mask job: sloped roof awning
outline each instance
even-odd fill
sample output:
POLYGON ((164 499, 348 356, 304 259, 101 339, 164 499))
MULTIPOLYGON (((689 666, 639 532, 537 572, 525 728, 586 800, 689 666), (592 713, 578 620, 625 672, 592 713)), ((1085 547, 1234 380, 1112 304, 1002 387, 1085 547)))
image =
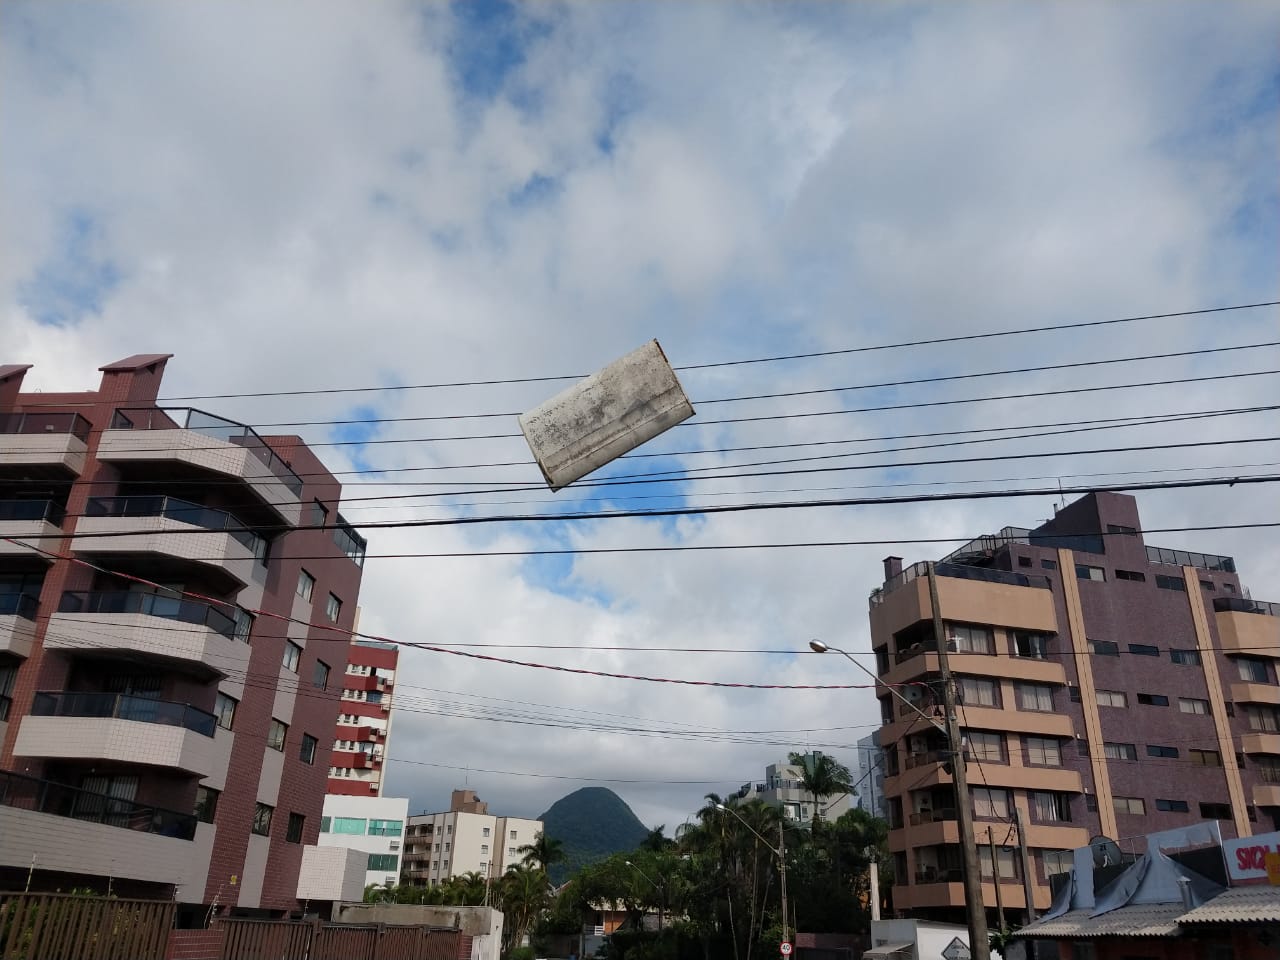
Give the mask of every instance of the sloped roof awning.
POLYGON ((1138 905, 1116 909, 1096 918, 1091 910, 1074 910, 1055 918, 1038 921, 1013 933, 1016 938, 1170 937, 1179 935, 1178 917, 1186 911, 1182 903, 1174 904, 1138 905))
POLYGON ((1179 919, 1180 924, 1251 923, 1280 923, 1280 888, 1271 886, 1244 886, 1230 889, 1202 905, 1182 915, 1179 919))
POLYGON ((899 958, 909 957, 913 945, 909 943, 900 943, 898 944, 885 944, 871 948, 863 953, 863 960, 892 960, 899 958))

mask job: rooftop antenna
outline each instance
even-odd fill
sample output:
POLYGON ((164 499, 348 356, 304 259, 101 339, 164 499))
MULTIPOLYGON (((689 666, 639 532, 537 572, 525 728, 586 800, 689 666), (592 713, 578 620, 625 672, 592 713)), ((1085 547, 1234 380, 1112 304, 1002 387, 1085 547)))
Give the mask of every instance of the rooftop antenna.
POLYGON ((1059 509, 1065 509, 1066 504, 1065 501, 1065 495, 1063 489, 1062 480, 1060 476, 1058 479, 1058 483, 1060 495, 1060 504, 1059 509))

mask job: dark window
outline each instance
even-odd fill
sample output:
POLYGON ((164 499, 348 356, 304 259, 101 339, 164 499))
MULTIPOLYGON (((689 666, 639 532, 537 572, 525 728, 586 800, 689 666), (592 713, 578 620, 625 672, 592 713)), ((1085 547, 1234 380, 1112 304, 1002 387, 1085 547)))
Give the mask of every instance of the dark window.
POLYGON ((1234 704, 1231 702, 1224 702, 1224 711, 1227 717, 1234 718, 1235 714, 1234 704))
POLYGON ((288 731, 288 725, 277 719, 272 718, 269 729, 267 740, 267 746, 278 751, 283 751, 288 731))
POLYGON ((291 641, 286 641, 282 661, 283 666, 297 674, 302 653, 302 647, 291 641))
POLYGON ((199 821, 213 824, 216 813, 219 791, 203 786, 198 786, 197 790, 194 814, 199 821))
POLYGON ((285 840, 290 843, 300 844, 302 842, 305 823, 305 816, 298 813, 290 813, 288 821, 285 840))
POLYGON ((295 592, 297 596, 307 601, 311 601, 316 583, 316 579, 304 569, 300 570, 295 592))
POLYGON ((326 525, 329 511, 319 500, 313 501, 311 515, 311 524, 318 527, 323 527, 326 525))
POLYGON ((257 803, 255 810, 251 831, 254 835, 269 836, 274 808, 268 805, 261 803, 257 803))
POLYGON ((398 862, 398 858, 396 854, 369 854, 367 864, 367 870, 371 872, 376 871, 393 872, 397 870, 398 862))
POLYGON ((1182 665, 1201 665, 1201 656, 1199 650, 1183 649, 1170 649, 1170 656, 1172 663, 1182 665))
POLYGON ((1185 580, 1179 577, 1175 577, 1157 574, 1155 578, 1156 586, 1161 589, 1186 592, 1186 587, 1185 580))
POLYGON ((1074 686, 1069 687, 1069 699, 1073 702, 1081 703, 1081 694, 1079 688, 1073 685, 1074 686))
POLYGON ((1200 584, 1203 589, 1209 591, 1215 591, 1215 586, 1213 582, 1209 580, 1200 580, 1200 584))
POLYGON ((1137 702, 1142 705, 1161 706, 1169 706, 1169 699, 1166 695, 1138 693, 1137 696, 1137 702))
POLYGON ((1271 682, 1266 659, 1248 657, 1236 658, 1238 676, 1242 681, 1265 684, 1271 682))
POLYGON ((1032 558, 1028 556, 1018 556, 1017 560, 1019 567, 1032 567, 1032 558))
POLYGON ((1155 805, 1157 810, 1167 812, 1189 812, 1189 805, 1187 801, 1181 800, 1162 799, 1156 798, 1155 805))
POLYGON ((215 703, 215 709, 218 725, 228 730, 232 729, 238 704, 237 700, 219 691, 216 696, 215 703))
POLYGON ((1228 583, 1224 583, 1223 588, 1225 592, 1234 594, 1236 592, 1233 584, 1228 583))
POLYGON ((314 765, 318 742, 317 738, 307 734, 303 734, 300 745, 300 761, 309 765, 314 765))
POLYGON ((1145 582, 1146 576, 1144 572, 1115 569, 1114 574, 1116 579, 1121 580, 1139 582, 1145 582))
POLYGON ((1131 526, 1115 524, 1107 524, 1107 532, 1110 534, 1116 534, 1120 535, 1133 536, 1137 534, 1137 529, 1131 526))
POLYGON ((1221 754, 1217 750, 1198 749, 1192 748, 1188 750, 1188 761, 1194 764, 1208 766, 1222 766, 1221 754))
POLYGON ((1144 644, 1128 644, 1128 652, 1133 655, 1155 657, 1160 657, 1160 649, 1154 645, 1144 644))
POLYGON ((322 661, 317 660, 313 670, 313 686, 318 689, 327 689, 330 672, 330 667, 322 661))
POLYGON ((329 593, 326 606, 326 617, 331 622, 337 622, 340 616, 342 605, 342 601, 335 594, 329 593))
POLYGON ((1174 759, 1179 757, 1179 749, 1174 747, 1158 745, 1147 745, 1147 755, 1151 757, 1174 759))
POLYGON ((1248 805, 1246 808, 1248 821, 1256 823, 1258 818, 1256 807, 1252 805, 1248 805))
POLYGON ((1076 747, 1077 755, 1084 758, 1090 757, 1090 748, 1087 739, 1078 736, 1074 741, 1076 747))
POLYGON ((1085 564, 1076 564, 1076 575, 1078 579, 1106 582, 1106 573, 1104 568, 1085 564))
POLYGON ((234 609, 233 617, 234 621, 234 635, 236 639, 248 643, 250 638, 255 617, 238 606, 234 609))
POLYGON ((1089 640, 1089 649, 1092 654, 1102 656, 1119 656, 1119 648, 1118 643, 1111 641, 1089 640))
POLYGON ((1090 812, 1098 812, 1098 801, 1096 795, 1092 794, 1088 794, 1085 798, 1086 809, 1090 812))
POLYGON ((1013 635, 1015 655, 1019 657, 1043 660, 1048 660, 1050 653, 1050 636, 1045 634, 1015 631, 1013 635))
POLYGON ((1130 761, 1138 759, 1135 744, 1112 742, 1105 742, 1103 745, 1103 754, 1107 759, 1116 760, 1128 760, 1130 761))
POLYGON ((1041 568, 1048 570, 1058 570, 1058 564, 1056 560, 1048 559, 1041 559, 1041 568))
POLYGON ((367 543, 343 518, 340 513, 338 514, 333 536, 336 544, 343 553, 359 566, 363 565, 366 551, 367 543))

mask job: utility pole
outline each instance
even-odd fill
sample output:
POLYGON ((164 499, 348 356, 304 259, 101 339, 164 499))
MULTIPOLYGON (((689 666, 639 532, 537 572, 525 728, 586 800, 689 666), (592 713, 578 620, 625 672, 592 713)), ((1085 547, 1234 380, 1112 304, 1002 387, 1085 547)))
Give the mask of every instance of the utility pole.
POLYGON ((972 960, 990 960, 988 929, 982 895, 980 871, 966 769, 956 711, 956 692, 953 685, 946 639, 941 615, 934 562, 927 563, 927 575, 934 634, 937 650, 944 702, 946 734, 951 754, 962 853, 965 902, 972 960))
POLYGON ((993 830, 989 825, 988 830, 988 844, 993 866, 993 881, 996 899, 999 928, 1002 932, 1006 927, 1002 892, 1000 883, 999 864, 993 830))
POLYGON ((1030 923, 1036 920, 1037 916, 1033 899, 1033 887, 1031 877, 1031 865, 1027 845, 1022 810, 1014 803, 1014 813, 1017 832, 1024 893, 1026 901, 1026 922, 1030 923))
POLYGON ((785 842, 784 817, 779 819, 779 846, 778 850, 779 862, 781 907, 783 920, 782 942, 790 942, 789 932, 786 875, 786 853, 785 842))

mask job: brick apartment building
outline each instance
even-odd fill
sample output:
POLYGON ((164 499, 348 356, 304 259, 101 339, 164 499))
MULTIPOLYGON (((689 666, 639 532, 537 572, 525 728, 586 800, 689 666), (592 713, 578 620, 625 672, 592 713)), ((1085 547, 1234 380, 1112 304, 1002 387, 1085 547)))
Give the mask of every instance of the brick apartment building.
POLYGON ((327 790, 328 794, 362 797, 378 797, 382 795, 384 765, 389 746, 394 688, 399 652, 394 645, 365 641, 355 641, 350 645, 345 674, 340 679, 342 700, 332 749, 327 790))
POLYGON ((109 888, 119 895, 155 896, 245 913, 294 911, 303 846, 318 841, 332 735, 361 579, 365 542, 337 513, 341 486, 298 437, 261 437, 249 427, 198 410, 161 407, 156 403, 168 355, 143 355, 107 365, 98 390, 81 393, 20 393, 27 366, 0 366, 0 538, 0 578, 0 887, 21 890, 31 869, 31 889, 109 888))
MULTIPOLYGON (((1071 503, 1037 529, 1008 528, 962 547, 937 564, 935 581, 966 743, 967 769, 987 907, 996 905, 994 878, 998 873, 1005 910, 1018 917, 1026 907, 1012 821, 1015 804, 1024 818, 1033 865, 1032 896, 1041 911, 1050 904, 1049 877, 1070 866, 1070 851, 1100 834, 1118 840, 1127 852, 1141 852, 1127 839, 1194 822, 1217 821, 1226 839, 1280 826, 1280 605, 1249 600, 1230 557, 1146 545, 1134 497, 1097 493, 1071 503), (994 864, 987 848, 989 830, 997 845, 994 864)), ((895 861, 894 908, 918 917, 963 922, 963 892, 955 791, 941 733, 908 707, 879 687, 891 850, 895 861)), ((885 583, 870 596, 871 632, 879 679, 900 687, 929 714, 940 713, 939 669, 925 563, 908 567, 892 556, 885 561, 885 583)))

